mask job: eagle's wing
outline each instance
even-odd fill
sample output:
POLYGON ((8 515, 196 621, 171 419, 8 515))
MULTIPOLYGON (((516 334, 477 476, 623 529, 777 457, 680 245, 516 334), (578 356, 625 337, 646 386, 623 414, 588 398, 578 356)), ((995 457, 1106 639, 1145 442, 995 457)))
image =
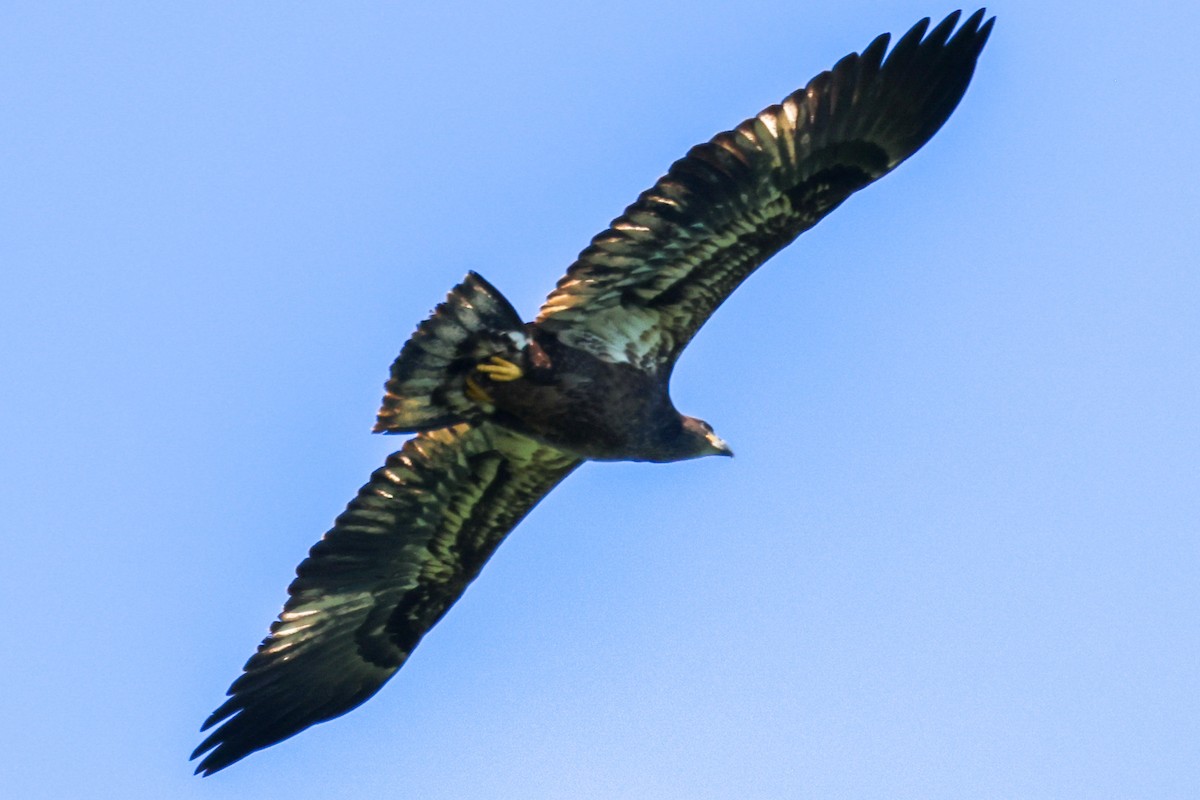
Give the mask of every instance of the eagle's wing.
POLYGON ((668 367, 720 303, 760 264, 817 222, 857 190, 884 175, 921 147, 944 123, 963 96, 995 18, 984 22, 981 8, 950 38, 960 14, 956 11, 923 38, 930 20, 923 20, 899 40, 884 60, 889 35, 880 36, 860 54, 851 54, 797 92, 730 131, 692 149, 586 248, 546 300, 536 321, 568 343, 608 359, 633 363, 644 369, 668 367))
POLYGON ((423 433, 408 442, 379 469, 299 567, 283 612, 229 691, 230 698, 208 718, 203 729, 222 723, 193 753, 193 759, 207 752, 196 771, 211 774, 255 751, 293 735, 311 725, 340 715, 368 699, 398 670, 424 635, 460 596, 504 538, 541 498, 580 463, 577 458, 490 425, 460 426, 423 433))

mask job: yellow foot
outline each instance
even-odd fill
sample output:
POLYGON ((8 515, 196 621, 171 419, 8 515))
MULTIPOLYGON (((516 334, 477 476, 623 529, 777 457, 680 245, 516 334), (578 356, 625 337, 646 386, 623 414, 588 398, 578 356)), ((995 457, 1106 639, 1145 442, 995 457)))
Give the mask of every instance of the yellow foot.
POLYGON ((493 381, 508 382, 514 381, 523 377, 523 371, 519 366, 498 356, 493 356, 487 362, 476 365, 476 370, 485 374, 493 381))
POLYGON ((484 390, 477 383, 472 376, 468 375, 465 380, 466 388, 465 392, 469 399, 479 405, 492 405, 494 401, 492 397, 484 390))

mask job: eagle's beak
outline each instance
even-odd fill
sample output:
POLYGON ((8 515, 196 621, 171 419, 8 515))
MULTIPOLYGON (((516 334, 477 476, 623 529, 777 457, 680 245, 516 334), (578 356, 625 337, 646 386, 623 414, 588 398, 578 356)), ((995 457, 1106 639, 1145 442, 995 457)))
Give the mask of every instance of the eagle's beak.
POLYGON ((716 455, 733 457, 734 453, 727 443, 714 433, 709 433, 706 438, 710 445, 714 450, 716 455))

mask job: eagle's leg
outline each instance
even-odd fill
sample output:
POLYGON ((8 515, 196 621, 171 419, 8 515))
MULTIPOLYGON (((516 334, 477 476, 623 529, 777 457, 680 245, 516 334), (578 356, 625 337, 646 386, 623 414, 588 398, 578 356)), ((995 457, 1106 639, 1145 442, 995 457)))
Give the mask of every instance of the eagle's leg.
POLYGON ((523 377, 524 373, 520 366, 499 356, 492 356, 488 361, 477 365, 476 370, 485 374, 493 381, 508 382, 517 380, 523 377))
MULTIPOLYGON (((492 381, 503 382, 511 382, 524 377, 524 373, 520 366, 499 356, 492 356, 486 361, 475 365, 475 372, 485 375, 492 381)), ((476 375, 470 374, 465 377, 465 393, 472 402, 490 412, 494 407, 495 399, 479 382, 476 375)))

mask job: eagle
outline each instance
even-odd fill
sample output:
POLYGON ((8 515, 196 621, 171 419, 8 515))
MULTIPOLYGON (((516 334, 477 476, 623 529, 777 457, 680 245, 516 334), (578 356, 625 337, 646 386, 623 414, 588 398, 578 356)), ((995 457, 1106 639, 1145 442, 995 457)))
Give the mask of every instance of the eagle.
POLYGON ((923 18, 888 50, 889 34, 881 35, 782 101, 688 152, 587 246, 551 292, 533 323, 525 323, 507 300, 482 277, 471 272, 415 331, 392 366, 374 431, 415 434, 378 469, 298 567, 282 612, 202 730, 214 729, 193 753, 198 773, 210 774, 320 722, 342 715, 372 697, 401 667, 427 632, 447 613, 509 533, 549 491, 586 460, 667 462, 732 453, 707 422, 677 412, 668 392, 674 362, 711 314, 755 269, 859 190, 899 166, 938 131, 961 100, 995 21, 980 8, 960 25, 957 10, 933 27, 923 18))

